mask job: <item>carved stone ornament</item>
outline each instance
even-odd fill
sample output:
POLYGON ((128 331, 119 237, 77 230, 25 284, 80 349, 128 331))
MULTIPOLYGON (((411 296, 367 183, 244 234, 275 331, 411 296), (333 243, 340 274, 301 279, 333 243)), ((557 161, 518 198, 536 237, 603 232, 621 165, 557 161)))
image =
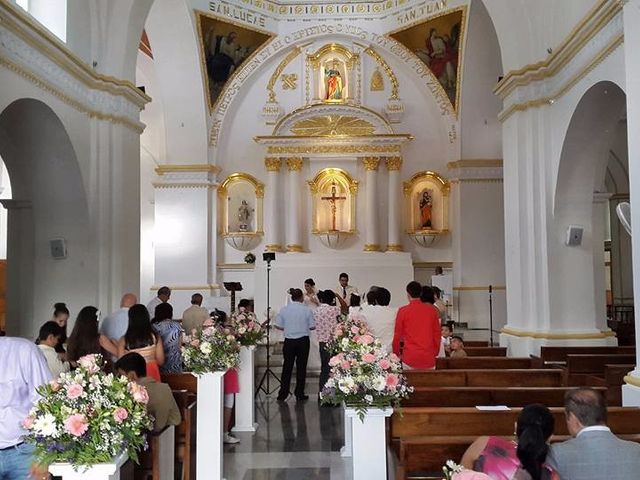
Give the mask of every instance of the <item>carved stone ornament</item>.
POLYGON ((267 102, 264 106, 262 110, 262 116, 265 121, 266 125, 275 125, 285 112, 278 102, 267 102))
POLYGON ((376 68, 373 73, 371 77, 370 86, 370 91, 375 92, 380 91, 384 91, 384 80, 382 75, 378 68, 376 68))
POLYGON ((400 123, 404 115, 405 110, 404 105, 402 101, 398 99, 390 99, 387 104, 385 108, 385 113, 387 118, 390 123, 400 123))

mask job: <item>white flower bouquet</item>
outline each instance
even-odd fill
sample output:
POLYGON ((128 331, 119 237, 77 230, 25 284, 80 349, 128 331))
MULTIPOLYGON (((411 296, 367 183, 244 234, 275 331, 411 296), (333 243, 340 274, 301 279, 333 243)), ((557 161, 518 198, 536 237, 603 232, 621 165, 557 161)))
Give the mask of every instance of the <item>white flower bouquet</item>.
POLYGON ((233 330, 238 341, 243 346, 252 346, 257 344, 264 337, 265 332, 254 313, 241 308, 230 316, 229 325, 233 330))
POLYGON ((145 388, 125 378, 104 373, 101 368, 103 363, 101 355, 88 355, 79 359, 76 371, 61 374, 59 378, 38 388, 38 392, 42 397, 36 403, 22 424, 28 433, 24 440, 35 445, 35 456, 38 463, 45 465, 57 462, 64 462, 79 466, 87 466, 107 462, 124 451, 136 462, 138 450, 147 447, 145 433, 152 429, 152 419, 147 413, 148 395, 145 388))
POLYGON ((357 313, 350 315, 343 320, 339 322, 334 331, 333 340, 328 343, 327 347, 330 352, 335 355, 341 352, 351 351, 355 347, 357 347, 356 339, 358 339, 364 335, 368 334, 372 336, 369 328, 363 316, 357 313))
POLYGON ((239 359, 239 344, 231 329, 223 327, 209 325, 190 336, 185 337, 182 349, 182 354, 186 369, 188 371, 198 374, 208 373, 218 371, 225 371, 238 365, 239 359))
POLYGON ((322 403, 342 403, 355 408, 361 420, 369 407, 382 408, 391 406, 397 407, 402 399, 406 398, 414 389, 407 384, 406 378, 402 373, 402 365, 398 357, 385 351, 380 342, 367 328, 365 324, 355 317, 348 324, 342 327, 343 334, 335 346, 341 350, 330 359, 331 375, 321 393, 322 403), (345 328, 350 330, 346 333, 345 328))

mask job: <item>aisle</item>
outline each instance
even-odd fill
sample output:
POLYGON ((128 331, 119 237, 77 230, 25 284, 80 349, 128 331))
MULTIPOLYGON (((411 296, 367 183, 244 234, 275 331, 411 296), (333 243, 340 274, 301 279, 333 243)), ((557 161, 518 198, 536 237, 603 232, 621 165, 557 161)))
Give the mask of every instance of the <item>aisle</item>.
POLYGON ((349 480, 351 476, 350 471, 350 462, 342 459, 339 452, 343 444, 342 408, 320 407, 313 396, 307 402, 296 402, 292 395, 287 403, 279 404, 274 398, 268 399, 261 395, 256 404, 256 420, 260 425, 256 433, 233 433, 242 441, 238 445, 225 445, 224 470, 226 480, 349 480))

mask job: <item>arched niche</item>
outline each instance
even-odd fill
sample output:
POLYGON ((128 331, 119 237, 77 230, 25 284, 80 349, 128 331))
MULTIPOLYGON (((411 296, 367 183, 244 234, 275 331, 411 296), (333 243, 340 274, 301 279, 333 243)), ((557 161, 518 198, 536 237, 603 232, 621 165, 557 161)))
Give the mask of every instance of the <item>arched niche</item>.
POLYGON ((414 174, 409 181, 404 182, 405 212, 406 231, 409 235, 422 234, 441 234, 449 231, 449 202, 450 184, 448 180, 433 171, 424 171, 414 174))
POLYGON ((230 175, 223 181, 218 190, 221 208, 221 233, 229 245, 241 251, 249 250, 257 245, 263 234, 263 209, 264 185, 251 175, 243 172, 237 172, 230 175))
POLYGON ((331 167, 320 170, 312 180, 308 181, 312 198, 312 210, 313 234, 319 234, 333 232, 354 233, 356 224, 356 200, 358 189, 358 182, 349 175, 345 170, 331 167))
POLYGON ((311 88, 311 92, 307 91, 307 98, 311 98, 312 102, 339 103, 345 103, 351 101, 359 101, 361 86, 361 81, 358 73, 360 59, 359 55, 341 44, 331 43, 321 47, 315 52, 307 55, 307 80, 307 88, 311 88))

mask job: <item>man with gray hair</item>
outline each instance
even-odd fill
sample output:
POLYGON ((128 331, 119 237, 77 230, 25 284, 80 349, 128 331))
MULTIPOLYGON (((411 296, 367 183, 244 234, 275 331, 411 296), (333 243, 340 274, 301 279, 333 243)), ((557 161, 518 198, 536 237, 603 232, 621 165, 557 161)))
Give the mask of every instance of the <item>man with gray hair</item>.
POLYGON ((135 294, 131 293, 125 293, 121 299, 120 308, 103 319, 100 328, 100 333, 106 336, 116 342, 123 336, 124 336, 128 327, 128 309, 137 303, 137 298, 135 294))
POLYGON ((199 293, 194 293, 191 298, 191 306, 184 311, 182 317, 182 321, 183 327, 188 336, 194 330, 198 330, 202 329, 204 323, 209 317, 209 313, 207 309, 201 306, 203 301, 203 296, 199 293))
POLYGON ((566 393, 565 400, 565 409, 566 421, 569 432, 574 438, 551 446, 546 463, 558 472, 562 480, 624 480, 638 477, 640 470, 640 445, 634 442, 622 440, 615 436, 606 425, 607 417, 606 401, 599 391, 589 388, 577 388, 566 393))
POLYGON ((162 286, 158 291, 157 296, 152 299, 147 305, 147 309, 152 319, 155 313, 155 307, 162 303, 166 303, 169 301, 171 294, 171 289, 167 286, 162 286))

